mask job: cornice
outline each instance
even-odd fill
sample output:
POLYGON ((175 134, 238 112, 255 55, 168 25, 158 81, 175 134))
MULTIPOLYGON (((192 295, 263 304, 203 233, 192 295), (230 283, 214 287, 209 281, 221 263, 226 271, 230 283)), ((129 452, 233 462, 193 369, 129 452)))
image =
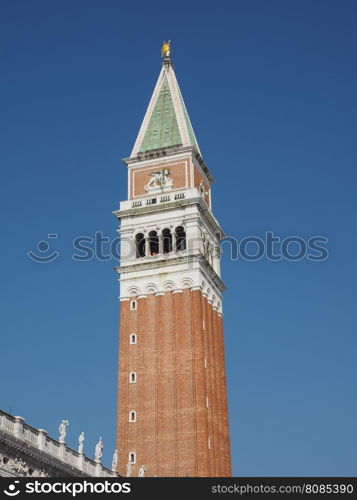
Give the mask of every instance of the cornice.
POLYGON ((51 455, 49 455, 44 451, 39 450, 28 443, 25 444, 22 440, 14 437, 3 431, 0 431, 0 442, 4 444, 7 447, 16 451, 17 457, 26 456, 33 460, 59 471, 73 476, 74 477, 79 476, 84 477, 88 476, 83 471, 71 465, 66 463, 51 455))
POLYGON ((191 255, 185 254, 185 255, 168 259, 162 259, 152 260, 145 262, 138 263, 121 266, 117 266, 113 268, 118 274, 123 275, 129 274, 133 272, 144 271, 149 270, 158 271, 168 266, 177 266, 183 263, 183 262, 188 264, 197 263, 201 265, 204 272, 211 281, 213 282, 220 292, 223 292, 226 288, 222 280, 207 260, 201 253, 191 255))
POLYGON ((148 151, 143 153, 139 153, 134 157, 128 157, 122 159, 124 163, 128 166, 133 166, 137 163, 149 160, 158 159, 173 156, 178 153, 190 153, 200 166, 211 184, 215 182, 215 180, 213 176, 196 147, 194 146, 188 146, 184 147, 181 145, 176 145, 165 148, 161 148, 153 150, 148 151))

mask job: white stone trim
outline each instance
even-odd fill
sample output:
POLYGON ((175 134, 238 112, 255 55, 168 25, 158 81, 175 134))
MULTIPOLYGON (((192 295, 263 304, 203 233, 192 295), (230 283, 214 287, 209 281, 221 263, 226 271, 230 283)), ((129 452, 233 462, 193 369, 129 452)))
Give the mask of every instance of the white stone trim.
POLYGON ((194 185, 194 162, 192 160, 192 156, 190 159, 190 187, 192 190, 195 186, 194 185))
POLYGON ((131 297, 137 299, 147 297, 148 293, 163 294, 169 291, 176 293, 181 293, 184 288, 192 290, 201 290, 202 294, 210 303, 216 307, 218 312, 222 312, 222 296, 215 284, 204 271, 200 262, 192 263, 192 268, 188 269, 185 258, 180 265, 172 265, 168 259, 165 266, 156 269, 150 268, 144 270, 140 269, 130 272, 122 274, 120 279, 121 299, 127 299, 129 296, 129 291, 134 289, 139 291, 138 295, 131 297), (170 275, 170 279, 166 278, 170 275))
POLYGON ((166 168, 166 164, 188 159, 192 158, 192 154, 191 150, 185 149, 184 150, 180 149, 171 152, 164 156, 156 157, 145 157, 124 159, 124 163, 126 161, 129 163, 126 163, 129 170, 134 170, 139 167, 142 168, 146 166, 150 166, 156 164, 164 165, 166 168))
POLYGON ((155 283, 149 282, 150 283, 146 284, 145 289, 146 293, 148 294, 152 293, 155 294, 160 291, 159 290, 158 287, 155 283))
POLYGON ((131 286, 127 289, 128 293, 128 297, 129 296, 133 298, 137 297, 141 292, 140 288, 139 288, 136 286, 131 286))
POLYGON ((187 278, 183 278, 181 281, 182 288, 190 288, 190 290, 193 286, 193 282, 192 278, 186 277, 187 278))
POLYGON ((175 282, 171 280, 166 280, 163 284, 163 291, 171 291, 175 289, 176 289, 177 286, 175 282))

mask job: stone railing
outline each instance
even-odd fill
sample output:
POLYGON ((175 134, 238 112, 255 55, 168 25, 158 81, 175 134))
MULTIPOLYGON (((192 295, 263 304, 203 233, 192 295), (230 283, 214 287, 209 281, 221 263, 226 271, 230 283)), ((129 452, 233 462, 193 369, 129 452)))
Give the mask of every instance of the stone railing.
POLYGON ((100 462, 95 462, 84 455, 68 447, 65 443, 61 443, 54 439, 48 436, 46 431, 42 429, 37 429, 25 423, 25 418, 18 416, 13 416, 0 410, 0 433, 3 432, 11 438, 15 438, 24 442, 24 444, 33 446, 46 455, 47 459, 55 458, 64 464, 79 471, 79 475, 83 475, 103 477, 117 477, 116 473, 103 466, 100 462))
POLYGON ((124 201, 120 203, 120 211, 135 208, 139 208, 166 203, 175 202, 182 200, 194 198, 202 197, 202 195, 198 189, 194 188, 180 192, 172 191, 174 192, 153 195, 153 194, 141 197, 140 199, 124 201))
POLYGON ((13 433, 14 427, 14 420, 11 416, 4 413, 0 411, 0 428, 1 428, 8 432, 13 433))

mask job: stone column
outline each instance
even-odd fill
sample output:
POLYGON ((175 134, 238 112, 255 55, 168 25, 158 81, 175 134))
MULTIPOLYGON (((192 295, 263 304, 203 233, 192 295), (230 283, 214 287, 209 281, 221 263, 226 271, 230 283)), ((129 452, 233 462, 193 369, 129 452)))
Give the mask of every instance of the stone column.
POLYGON ((126 230, 124 229, 120 231, 120 260, 121 262, 135 258, 136 254, 136 241, 132 230, 126 230))
POLYGON ((66 444, 64 443, 60 443, 59 454, 59 458, 60 456, 61 460, 65 461, 66 459, 66 444))
POLYGON ((159 249, 159 253, 161 256, 164 252, 162 251, 164 250, 163 245, 163 236, 161 232, 159 233, 158 231, 157 235, 158 233, 158 240, 159 244, 158 245, 159 249))
POLYGON ((102 466, 100 462, 96 462, 96 470, 95 474, 97 477, 101 477, 102 475, 102 466))
POLYGON ((145 233, 145 255, 146 257, 150 256, 150 246, 149 237, 147 233, 145 233))
POLYGON ((79 470, 83 471, 84 469, 84 464, 85 458, 83 454, 84 453, 80 454, 79 453, 78 460, 78 466, 79 470))
POLYGON ((192 218, 191 220, 187 220, 183 226, 186 234, 186 248, 189 253, 196 252, 199 250, 203 253, 203 244, 202 239, 201 232, 199 227, 197 218, 192 218))
POLYGON ((13 428, 14 436, 17 438, 22 438, 23 432, 23 425, 25 420, 23 417, 19 416, 15 416, 14 419, 15 419, 14 424, 14 430, 13 428))
POLYGON ((171 232, 172 238, 172 252, 176 252, 177 251, 176 246, 176 235, 175 228, 172 228, 171 232))
POLYGON ((38 448, 41 450, 45 450, 46 448, 46 441, 47 431, 46 431, 42 429, 38 429, 38 448))

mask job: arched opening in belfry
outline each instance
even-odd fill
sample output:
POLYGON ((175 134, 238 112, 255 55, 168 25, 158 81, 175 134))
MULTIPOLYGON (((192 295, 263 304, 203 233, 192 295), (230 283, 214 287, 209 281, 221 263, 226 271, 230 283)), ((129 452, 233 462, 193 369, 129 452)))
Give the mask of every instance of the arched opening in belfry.
POLYGON ((166 228, 162 231, 163 245, 163 253, 167 253, 172 252, 172 235, 170 229, 166 228))
POLYGON ((151 231, 149 234, 149 243, 150 255, 153 256, 157 255, 159 252, 159 240, 156 231, 151 231))
POLYGON ((186 248, 186 234, 184 229, 182 226, 178 226, 175 231, 176 235, 176 250, 178 251, 187 249, 186 248))
POLYGON ((145 257, 145 238, 143 233, 138 233, 135 238, 136 242, 136 256, 137 258, 141 257, 145 257))

